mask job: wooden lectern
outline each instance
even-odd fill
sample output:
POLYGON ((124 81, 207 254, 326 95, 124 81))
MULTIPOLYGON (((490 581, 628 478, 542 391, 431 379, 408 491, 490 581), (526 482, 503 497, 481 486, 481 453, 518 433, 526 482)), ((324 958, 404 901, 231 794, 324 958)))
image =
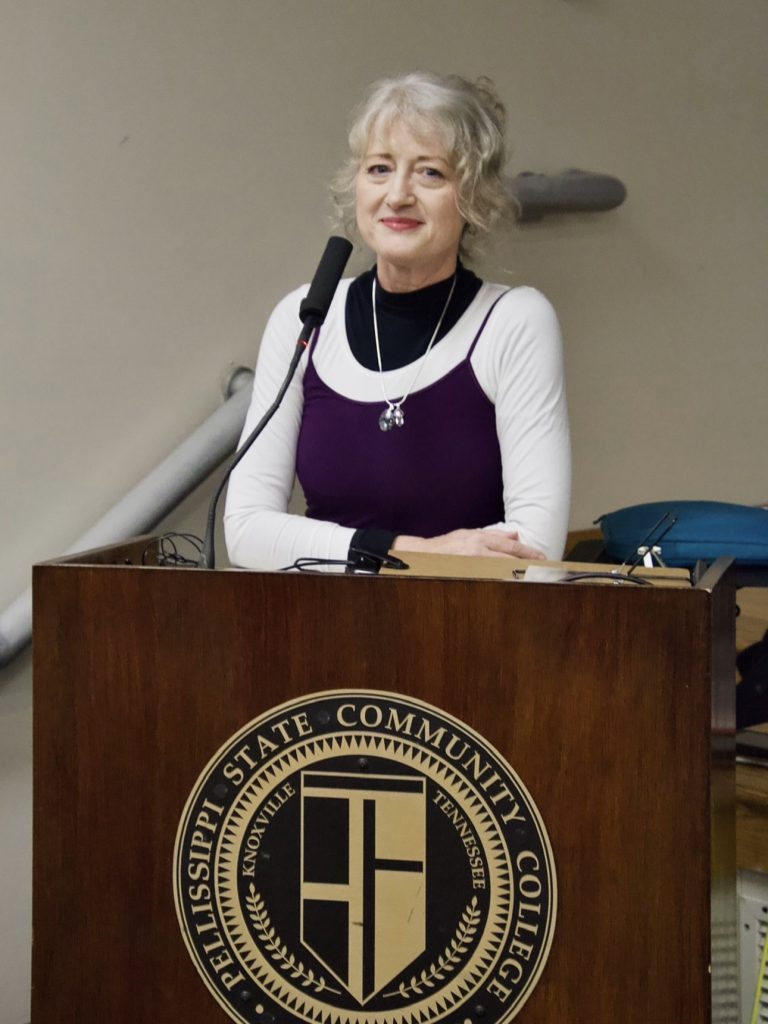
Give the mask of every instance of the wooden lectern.
POLYGON ((363 577, 142 567, 145 540, 34 567, 34 928, 32 1024, 212 1024, 229 1018, 206 989, 182 941, 171 884, 174 839, 185 802, 203 767, 227 739, 267 709, 309 693, 341 689, 393 691, 425 701, 467 724, 496 748, 525 783, 547 827, 556 865, 559 904, 552 948, 541 978, 517 1017, 526 1024, 692 1024, 735 1020, 735 917, 733 717, 734 592, 716 564, 696 587, 616 586, 587 581, 561 585, 461 578, 363 577))

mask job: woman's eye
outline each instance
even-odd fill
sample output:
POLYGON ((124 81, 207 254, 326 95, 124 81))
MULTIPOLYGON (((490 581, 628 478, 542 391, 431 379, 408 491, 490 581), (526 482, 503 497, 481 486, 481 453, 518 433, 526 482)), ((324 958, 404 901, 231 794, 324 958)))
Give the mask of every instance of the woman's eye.
POLYGON ((446 176, 437 168, 428 166, 422 169, 422 172, 427 178, 442 179, 446 176))
POLYGON ((379 176, 388 173, 389 169, 388 165, 382 164, 374 164, 368 166, 368 174, 375 176, 379 176))

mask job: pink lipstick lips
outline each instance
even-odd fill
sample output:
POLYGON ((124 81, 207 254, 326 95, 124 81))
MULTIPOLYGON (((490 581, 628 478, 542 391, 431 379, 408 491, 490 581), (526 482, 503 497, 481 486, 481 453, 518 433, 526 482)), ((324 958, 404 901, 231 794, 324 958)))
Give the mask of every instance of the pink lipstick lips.
POLYGON ((386 217, 381 220, 382 223, 392 230, 399 231, 407 231, 417 228, 421 225, 421 221, 409 218, 395 217, 386 217))

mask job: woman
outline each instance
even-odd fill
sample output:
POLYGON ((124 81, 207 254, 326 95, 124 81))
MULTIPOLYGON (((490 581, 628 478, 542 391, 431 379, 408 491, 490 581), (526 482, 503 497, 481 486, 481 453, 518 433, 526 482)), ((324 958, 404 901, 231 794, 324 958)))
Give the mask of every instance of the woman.
MULTIPOLYGON (((355 279, 341 281, 325 322, 302 361, 282 406, 232 476, 224 525, 232 563, 261 569, 284 566, 303 556, 360 562, 360 552, 418 551, 531 558, 560 558, 564 546, 569 506, 570 454, 559 326, 549 302, 534 289, 484 283, 462 265, 460 254, 471 237, 491 228, 505 210, 503 108, 488 81, 419 73, 375 83, 350 132, 350 162, 338 178, 340 205, 353 205, 358 234, 376 256, 375 268, 355 279), (309 504, 306 518, 286 512, 296 472, 309 504)), ((251 431, 280 388, 299 328, 298 309, 306 287, 289 294, 274 310, 263 337, 244 437, 251 431)))

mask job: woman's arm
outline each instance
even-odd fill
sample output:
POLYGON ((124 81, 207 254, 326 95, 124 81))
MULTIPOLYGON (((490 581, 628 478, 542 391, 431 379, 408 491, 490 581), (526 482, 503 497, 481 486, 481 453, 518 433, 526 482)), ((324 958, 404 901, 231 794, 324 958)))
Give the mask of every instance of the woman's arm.
POLYGON ((477 374, 481 386, 490 388, 489 369, 496 384, 495 401, 497 430, 502 456, 505 514, 503 528, 517 531, 522 542, 543 552, 548 558, 557 559, 562 557, 566 539, 570 508, 571 476, 571 452, 564 375, 562 338, 555 311, 546 298, 533 288, 519 288, 502 299, 496 312, 502 314, 490 337, 485 366, 478 358, 477 374), (512 307, 505 320, 505 303, 512 307))
MULTIPOLYGON (((308 555, 325 559, 346 559, 354 530, 288 513, 288 504, 294 484, 296 451, 303 406, 303 375, 307 359, 305 354, 278 410, 233 473, 229 483, 224 521, 226 541, 230 560, 235 565, 250 568, 274 569, 290 564, 297 558, 308 555)), ((275 398, 286 374, 301 325, 298 315, 299 302, 307 290, 306 286, 285 297, 273 311, 264 333, 257 363, 252 397, 241 440, 248 436, 275 398)))

